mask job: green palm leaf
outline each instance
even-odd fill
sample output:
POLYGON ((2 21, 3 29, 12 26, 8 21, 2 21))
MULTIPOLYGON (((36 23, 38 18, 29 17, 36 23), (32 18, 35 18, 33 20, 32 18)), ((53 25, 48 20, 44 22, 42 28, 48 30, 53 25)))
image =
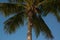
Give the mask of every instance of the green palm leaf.
POLYGON ((52 38, 53 38, 51 31, 45 23, 41 17, 42 16, 38 16, 34 15, 33 18, 33 26, 35 27, 33 27, 35 31, 36 36, 37 38, 40 33, 41 32, 42 32, 47 36, 45 37, 52 38))
POLYGON ((60 20, 60 12, 59 14, 60 8, 60 4, 59 6, 60 2, 59 0, 49 0, 45 2, 44 2, 41 4, 40 5, 38 9, 40 8, 39 12, 40 10, 39 14, 40 13, 42 12, 43 14, 43 16, 47 16, 49 13, 49 12, 53 13, 57 18, 59 22, 60 20), (43 11, 41 11, 41 10, 42 10, 43 11))
POLYGON ((41 31, 39 21, 35 13, 32 18, 34 18, 32 20, 33 24, 33 28, 35 32, 37 38, 38 38, 38 34, 39 35, 41 31))
POLYGON ((12 17, 7 20, 6 20, 4 24, 5 24, 5 27, 4 28, 6 32, 10 33, 15 32, 15 30, 20 26, 18 25, 23 25, 24 23, 24 16, 23 12, 21 13, 16 15, 12 17))
POLYGON ((46 35, 46 37, 51 38, 53 38, 51 31, 43 20, 41 16, 39 16, 40 20, 40 23, 41 31, 45 33, 46 35))
POLYGON ((4 3, 0 3, 1 7, 0 5, 0 9, 4 12, 5 17, 6 16, 13 14, 20 13, 18 12, 24 11, 24 7, 21 5, 16 4, 4 3))

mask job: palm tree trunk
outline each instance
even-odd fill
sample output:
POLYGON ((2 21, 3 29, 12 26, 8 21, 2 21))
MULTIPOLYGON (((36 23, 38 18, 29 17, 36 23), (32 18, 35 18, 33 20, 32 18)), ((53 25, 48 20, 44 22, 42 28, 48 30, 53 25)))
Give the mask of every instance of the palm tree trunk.
POLYGON ((32 28, 29 22, 28 24, 28 31, 27 36, 27 40, 32 40, 32 28))
POLYGON ((28 31, 27 36, 27 40, 32 40, 32 27, 31 16, 29 12, 28 19, 28 31))

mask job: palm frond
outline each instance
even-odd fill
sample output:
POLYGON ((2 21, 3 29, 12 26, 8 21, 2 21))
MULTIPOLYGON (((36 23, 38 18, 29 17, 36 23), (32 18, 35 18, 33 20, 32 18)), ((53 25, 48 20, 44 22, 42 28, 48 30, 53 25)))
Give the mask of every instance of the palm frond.
POLYGON ((41 32, 45 33, 46 37, 51 38, 53 38, 53 36, 50 29, 48 27, 41 17, 41 15, 36 16, 38 15, 33 15, 33 27, 35 31, 36 36, 37 38, 40 33, 41 32))
POLYGON ((18 4, 14 4, 6 3, 0 3, 0 8, 4 13, 5 16, 7 16, 11 14, 16 14, 14 13, 20 12, 24 10, 24 8, 21 4, 20 7, 18 4))
POLYGON ((34 5, 36 5, 36 6, 43 1, 45 0, 34 0, 34 5))
POLYGON ((35 13, 32 18, 34 18, 32 20, 33 24, 33 28, 35 32, 37 39, 40 33, 40 29, 41 31, 39 21, 35 13))
POLYGON ((43 20, 41 16, 39 16, 40 24, 41 30, 44 34, 45 32, 46 37, 49 38, 53 38, 53 36, 51 32, 51 31, 43 20))
POLYGON ((7 0, 11 3, 23 3, 25 1, 23 0, 7 0))
POLYGON ((48 12, 52 12, 57 18, 59 22, 60 20, 60 14, 59 16, 60 13, 57 11, 60 11, 60 4, 59 6, 60 2, 59 0, 54 1, 56 0, 51 0, 50 2, 50 0, 40 5, 40 7, 38 9, 40 8, 39 12, 40 11, 43 13, 43 16, 46 16, 50 13, 48 12), (41 10, 42 10, 43 11, 41 11, 41 10))
POLYGON ((12 17, 7 20, 6 20, 4 24, 5 24, 4 30, 8 33, 16 32, 14 31, 20 26, 18 25, 23 25, 24 23, 24 16, 23 12, 21 13, 20 13, 12 17))

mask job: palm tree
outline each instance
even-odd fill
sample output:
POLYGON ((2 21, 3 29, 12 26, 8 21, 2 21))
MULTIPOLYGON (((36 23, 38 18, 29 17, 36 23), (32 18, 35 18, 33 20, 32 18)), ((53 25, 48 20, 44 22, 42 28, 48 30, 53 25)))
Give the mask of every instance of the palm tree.
POLYGON ((60 11, 60 4, 59 6, 60 2, 59 0, 9 0, 9 3, 0 3, 0 11, 3 11, 5 16, 8 16, 13 14, 15 16, 13 16, 4 22, 5 26, 4 28, 7 33, 10 33, 15 32, 16 29, 20 27, 20 25, 24 25, 24 20, 27 19, 28 21, 28 29, 27 36, 27 40, 32 40, 32 27, 35 31, 36 37, 38 37, 41 31, 42 32, 47 36, 45 37, 52 39, 53 37, 53 36, 50 29, 48 27, 42 18, 42 15, 45 16, 50 12, 54 13, 54 14, 58 19, 59 20, 60 19, 57 11, 60 11))

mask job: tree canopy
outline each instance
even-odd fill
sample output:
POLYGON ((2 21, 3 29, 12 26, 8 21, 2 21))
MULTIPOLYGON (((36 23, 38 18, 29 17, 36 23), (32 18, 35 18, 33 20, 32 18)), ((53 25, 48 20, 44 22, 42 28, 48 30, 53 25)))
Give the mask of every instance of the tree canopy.
POLYGON ((53 37, 50 30, 46 24, 43 20, 41 16, 47 16, 47 14, 51 13, 49 12, 53 13, 57 18, 59 22, 60 20, 60 12, 59 14, 60 10, 60 0, 9 0, 9 3, 0 3, 0 10, 3 11, 5 16, 8 16, 12 14, 16 14, 16 15, 10 18, 6 21, 5 22, 5 27, 4 27, 7 32, 11 33, 15 31, 17 27, 18 29, 19 25, 23 25, 24 23, 24 19, 27 19, 28 17, 28 13, 31 12, 32 17, 32 21, 33 27, 31 28, 34 28, 37 38, 38 36, 39 35, 41 31, 46 34, 47 37, 49 38, 53 38, 53 37))

